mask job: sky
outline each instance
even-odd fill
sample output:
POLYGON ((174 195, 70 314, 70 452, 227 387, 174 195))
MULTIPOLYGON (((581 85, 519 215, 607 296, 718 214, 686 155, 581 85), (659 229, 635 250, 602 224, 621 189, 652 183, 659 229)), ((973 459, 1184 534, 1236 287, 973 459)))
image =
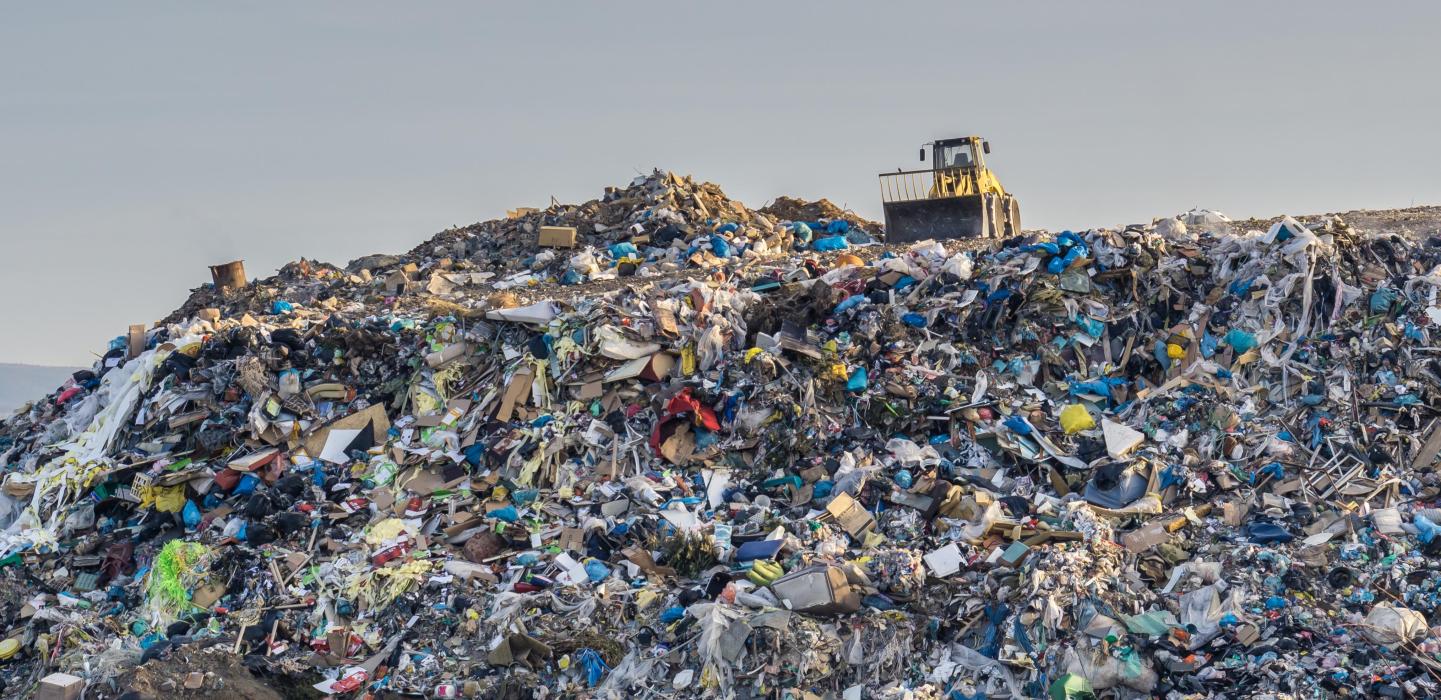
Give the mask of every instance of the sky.
POLYGON ((254 278, 302 256, 341 264, 367 253, 406 251, 438 230, 502 216, 506 208, 590 199, 657 166, 716 182, 731 196, 757 207, 778 195, 824 198, 880 219, 878 172, 916 166, 916 147, 932 139, 978 133, 993 144, 989 164, 1020 201, 1025 226, 1074 229, 1139 222, 1201 206, 1239 217, 1441 204, 1440 43, 1441 3, 1271 2, 730 2, 614 2, 7 3, 0 35, 0 362, 85 365, 129 324, 159 320, 209 278, 207 266, 241 257, 254 278))

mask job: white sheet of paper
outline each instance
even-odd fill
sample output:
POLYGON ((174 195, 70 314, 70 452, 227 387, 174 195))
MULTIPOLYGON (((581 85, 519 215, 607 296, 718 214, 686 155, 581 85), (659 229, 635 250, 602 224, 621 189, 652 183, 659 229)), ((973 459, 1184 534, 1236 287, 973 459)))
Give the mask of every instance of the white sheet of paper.
POLYGON ((955 542, 923 555, 923 559, 937 578, 942 578, 959 572, 961 565, 961 554, 958 546, 955 542))
POLYGON ((348 463, 350 459, 345 451, 347 446, 360 434, 361 429, 332 429, 327 436, 326 442, 319 458, 330 463, 342 465, 348 463))
POLYGON ((684 531, 694 530, 700 526, 700 520, 691 512, 679 507, 673 507, 659 511, 660 515, 679 530, 684 531))
POLYGON ((707 493, 709 505, 713 509, 719 509, 724 503, 724 492, 730 482, 730 472, 727 470, 718 470, 707 475, 707 493))
POLYGON ((562 583, 577 585, 588 582, 589 578, 584 565, 572 558, 566 553, 562 552, 555 558, 555 563, 561 567, 564 571, 558 578, 562 579, 562 583))

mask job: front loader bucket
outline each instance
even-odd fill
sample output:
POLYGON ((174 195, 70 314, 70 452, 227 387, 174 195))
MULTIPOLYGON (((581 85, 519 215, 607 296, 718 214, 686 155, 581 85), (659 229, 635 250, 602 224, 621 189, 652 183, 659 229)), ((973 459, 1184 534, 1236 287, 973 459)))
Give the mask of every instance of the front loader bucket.
POLYGON ((886 241, 892 243, 908 242, 927 239, 949 239, 991 236, 993 227, 990 213, 993 208, 987 200, 993 197, 985 195, 964 196, 884 203, 886 241))

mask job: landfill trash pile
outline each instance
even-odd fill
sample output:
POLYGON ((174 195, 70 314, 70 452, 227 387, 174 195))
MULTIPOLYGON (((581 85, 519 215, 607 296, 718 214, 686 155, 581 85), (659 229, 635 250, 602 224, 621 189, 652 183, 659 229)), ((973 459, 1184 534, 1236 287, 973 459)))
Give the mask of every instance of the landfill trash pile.
POLYGON ((961 240, 885 246, 875 225, 836 209, 792 202, 758 213, 693 180, 657 172, 585 205, 512 212, 508 219, 445 232, 405 255, 363 258, 343 268, 302 259, 268 279, 200 288, 166 321, 115 339, 100 362, 0 424, 0 690, 6 697, 249 696, 313 685, 315 696, 756 698, 1435 697, 1441 693, 1439 395, 1441 241, 1362 233, 1335 217, 1308 226, 1286 217, 1262 232, 1204 210, 1125 229, 1031 234, 983 246, 961 240))

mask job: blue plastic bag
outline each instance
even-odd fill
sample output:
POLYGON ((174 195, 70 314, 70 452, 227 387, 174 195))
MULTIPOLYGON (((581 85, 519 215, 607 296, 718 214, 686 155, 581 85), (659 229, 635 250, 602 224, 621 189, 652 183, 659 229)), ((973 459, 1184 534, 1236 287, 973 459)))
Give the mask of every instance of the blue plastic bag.
POLYGON ((585 670, 588 687, 596 687, 606 671, 611 669, 597 652, 589 648, 584 648, 579 651, 578 661, 585 670))
POLYGON ((1113 400, 1112 387, 1123 386, 1127 383, 1125 379, 1113 377, 1081 382, 1071 382, 1068 391, 1072 396, 1089 395, 1103 396, 1109 400, 1113 400))
POLYGON ((816 482, 813 486, 812 496, 817 499, 821 499, 830 495, 834 487, 834 482, 830 480, 821 480, 816 482))
POLYGON ((1208 359, 1214 356, 1220 341, 1215 336, 1208 332, 1204 332, 1200 344, 1200 349, 1203 357, 1208 359))
POLYGON ((1257 345, 1256 337, 1252 334, 1238 329, 1230 329, 1224 338, 1226 343, 1238 353, 1244 353, 1253 348, 1257 345))
POLYGON ((820 252, 826 252, 846 249, 850 246, 845 237, 841 236, 833 236, 816 240, 812 245, 813 249, 820 252))
POLYGON ((182 512, 182 518, 187 528, 194 529, 198 527, 202 520, 202 515, 197 505, 192 500, 187 500, 182 512))
POLYGON ((1079 314, 1072 318, 1074 322, 1088 335, 1097 339, 1101 338, 1105 330, 1105 324, 1098 320, 1079 314))
POLYGON ((848 379, 846 387, 849 392, 863 392, 868 386, 868 377, 865 367, 857 367, 851 374, 848 379))
POLYGON ((1268 522, 1259 521, 1248 524, 1245 529, 1248 536, 1253 543, 1260 544, 1285 543, 1293 540, 1294 536, 1278 525, 1268 522))
POLYGON ((635 245, 629 242, 619 242, 609 246, 608 251, 613 258, 618 259, 625 257, 639 257, 639 252, 635 245))
POLYGON ((837 305, 833 312, 835 314, 840 314, 866 301, 866 297, 862 295, 854 295, 844 300, 837 305))
POLYGON ((1389 309, 1397 297, 1397 293, 1393 289, 1382 288, 1373 293, 1370 298, 1369 305, 1371 313, 1384 313, 1389 309))
POLYGON ((1418 539, 1424 544, 1428 544, 1434 539, 1441 528, 1423 515, 1419 514, 1415 515, 1413 523, 1418 530, 1418 539))
POLYGON ((231 494, 233 496, 238 495, 242 496, 252 494, 256 489, 260 480, 252 474, 244 474, 237 483, 231 494))
POLYGON ((1003 421, 1003 425, 1012 431, 1023 436, 1029 436, 1032 432, 1032 428, 1024 419, 1018 416, 1010 416, 1003 421))

